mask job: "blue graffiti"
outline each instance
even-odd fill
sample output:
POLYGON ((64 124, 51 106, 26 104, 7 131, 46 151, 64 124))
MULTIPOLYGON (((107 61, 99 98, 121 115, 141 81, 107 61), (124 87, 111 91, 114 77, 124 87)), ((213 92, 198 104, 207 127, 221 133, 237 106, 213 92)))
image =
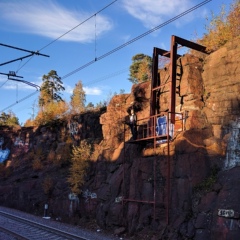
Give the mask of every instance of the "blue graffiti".
POLYGON ((8 149, 4 149, 6 150, 0 150, 0 163, 1 163, 6 160, 7 160, 10 153, 10 150, 8 149))
POLYGON ((0 147, 2 150, 2 146, 4 142, 4 138, 2 137, 0 137, 0 147))

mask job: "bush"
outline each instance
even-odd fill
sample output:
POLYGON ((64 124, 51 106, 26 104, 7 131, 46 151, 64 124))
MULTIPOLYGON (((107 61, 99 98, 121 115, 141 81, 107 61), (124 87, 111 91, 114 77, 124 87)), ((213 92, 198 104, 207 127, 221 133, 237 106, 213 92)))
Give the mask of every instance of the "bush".
POLYGON ((231 7, 229 13, 227 13, 224 5, 222 6, 220 14, 216 16, 212 13, 211 18, 206 20, 210 22, 205 27, 207 32, 204 35, 201 39, 197 40, 198 43, 207 47, 207 50, 210 52, 217 50, 227 42, 234 39, 235 38, 240 36, 240 26, 239 22, 240 16, 240 2, 239 0, 235 0, 231 5, 231 7))
POLYGON ((70 171, 70 175, 68 179, 72 193, 77 194, 77 195, 81 193, 81 188, 83 185, 85 181, 86 172, 89 165, 89 161, 92 151, 92 147, 91 145, 86 142, 88 141, 83 140, 77 148, 77 146, 73 146, 71 161, 70 171))

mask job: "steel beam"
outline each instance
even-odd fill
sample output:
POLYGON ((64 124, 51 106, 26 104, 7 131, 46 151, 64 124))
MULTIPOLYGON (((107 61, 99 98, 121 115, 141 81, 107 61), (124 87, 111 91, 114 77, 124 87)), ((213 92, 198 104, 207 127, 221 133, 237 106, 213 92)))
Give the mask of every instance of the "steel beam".
POLYGON ((174 36, 175 42, 181 45, 182 46, 184 46, 195 50, 198 51, 208 54, 210 53, 206 50, 206 47, 201 45, 187 40, 179 37, 178 36, 174 36))
POLYGON ((171 115, 170 120, 173 125, 175 122, 175 114, 176 96, 176 70, 177 52, 177 42, 175 41, 175 37, 176 36, 172 35, 171 40, 171 51, 170 66, 170 70, 171 90, 170 109, 171 115))

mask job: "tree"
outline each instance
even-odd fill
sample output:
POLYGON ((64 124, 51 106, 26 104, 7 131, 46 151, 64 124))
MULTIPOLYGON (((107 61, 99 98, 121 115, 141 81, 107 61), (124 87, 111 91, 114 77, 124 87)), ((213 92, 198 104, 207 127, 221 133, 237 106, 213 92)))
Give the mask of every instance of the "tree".
POLYGON ((34 122, 34 120, 33 120, 29 118, 29 120, 28 118, 24 124, 24 127, 30 127, 35 125, 34 122))
POLYGON ((9 111, 8 114, 4 112, 1 113, 0 118, 0 125, 15 126, 19 125, 19 120, 16 116, 12 111, 9 111))
POLYGON ((207 47, 207 48, 210 52, 218 49, 222 46, 227 42, 235 38, 240 36, 240 26, 239 22, 240 16, 240 2, 239 0, 235 0, 231 5, 230 11, 227 13, 223 4, 221 10, 221 11, 218 16, 217 14, 216 17, 212 12, 211 18, 206 20, 210 22, 205 26, 206 30, 206 32, 202 38, 197 40, 197 42, 207 47))
POLYGON ((66 115, 65 114, 69 108, 68 104, 64 101, 59 101, 61 102, 52 102, 48 103, 44 109, 44 111, 39 111, 34 121, 35 124, 38 125, 45 124, 51 121, 52 120, 54 120, 62 118, 66 115))
POLYGON ((89 109, 94 108, 94 104, 91 102, 89 102, 86 107, 87 108, 89 109))
POLYGON ((141 53, 142 54, 136 54, 136 55, 132 57, 132 63, 130 67, 130 74, 129 81, 130 81, 134 84, 147 81, 151 79, 152 60, 153 59, 149 56, 141 53))
POLYGON ((89 161, 92 151, 92 145, 88 144, 84 139, 77 148, 77 146, 73 146, 71 161, 70 174, 68 180, 72 193, 76 194, 80 194, 81 192, 81 188, 83 185, 85 181, 86 171, 89 165, 89 161))
POLYGON ((96 103, 96 109, 106 108, 105 107, 107 106, 107 102, 105 101, 101 102, 103 101, 98 102, 100 103, 96 103))
POLYGON ((50 121, 59 118, 63 116, 68 109, 68 104, 62 99, 61 95, 61 91, 64 91, 65 89, 62 82, 60 78, 55 70, 51 70, 47 75, 43 75, 42 79, 43 83, 41 87, 39 99, 39 104, 40 110, 37 115, 34 122, 38 125, 41 124, 45 124, 50 121))
POLYGON ((56 102, 63 101, 62 97, 60 92, 65 90, 63 83, 55 70, 51 70, 47 75, 43 75, 42 79, 43 83, 41 87, 39 101, 39 106, 42 107, 52 102, 56 102))
POLYGON ((80 113, 80 112, 84 111, 85 107, 86 97, 85 91, 83 90, 83 86, 81 81, 78 81, 78 82, 75 86, 73 90, 73 94, 72 94, 70 103, 72 110, 73 113, 80 113))

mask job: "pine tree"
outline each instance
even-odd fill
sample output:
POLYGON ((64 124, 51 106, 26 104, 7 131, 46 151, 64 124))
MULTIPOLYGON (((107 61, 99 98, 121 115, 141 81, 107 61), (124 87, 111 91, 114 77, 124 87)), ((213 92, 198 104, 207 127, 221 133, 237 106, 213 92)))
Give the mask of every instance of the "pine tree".
POLYGON ((60 78, 55 70, 51 70, 47 75, 43 75, 42 79, 43 83, 41 87, 40 95, 38 105, 39 103, 40 110, 37 115, 34 122, 38 125, 43 124, 45 124, 50 121, 56 119, 63 117, 66 112, 68 109, 68 104, 62 99, 61 95, 61 91, 64 91, 65 89, 62 82, 60 78))
POLYGON ((47 75, 43 75, 42 79, 43 83, 41 87, 39 101, 39 106, 41 107, 45 106, 50 103, 55 102, 63 101, 62 97, 60 92, 65 90, 63 83, 55 70, 51 70, 47 75))
POLYGON ((70 103, 72 110, 73 113, 80 113, 85 110, 86 95, 84 89, 83 91, 83 86, 81 81, 78 81, 77 85, 76 83, 74 90, 73 88, 73 93, 71 97, 71 101, 70 103))
POLYGON ((129 81, 130 81, 135 84, 138 83, 147 81, 151 79, 151 78, 152 58, 150 56, 143 54, 136 54, 136 55, 132 57, 132 63, 130 67, 130 74, 129 81))

